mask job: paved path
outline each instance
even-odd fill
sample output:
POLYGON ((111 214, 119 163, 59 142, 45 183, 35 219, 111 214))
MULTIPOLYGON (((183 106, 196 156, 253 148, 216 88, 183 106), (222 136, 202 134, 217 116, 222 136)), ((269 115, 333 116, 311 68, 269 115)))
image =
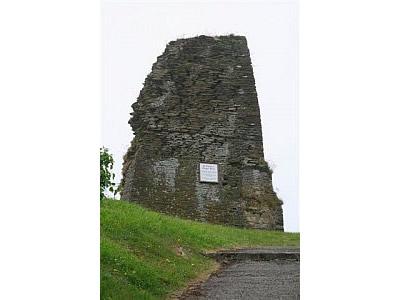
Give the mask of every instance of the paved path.
POLYGON ((251 250, 248 252, 254 254, 257 260, 252 260, 247 257, 245 258, 241 255, 236 257, 243 257, 243 259, 237 259, 232 261, 219 272, 212 276, 189 295, 185 295, 184 299, 192 300, 209 299, 217 300, 219 299, 223 300, 248 299, 252 300, 263 299, 300 299, 300 275, 299 260, 276 259, 272 260, 259 260, 260 255, 255 255, 260 252, 256 250, 251 250))

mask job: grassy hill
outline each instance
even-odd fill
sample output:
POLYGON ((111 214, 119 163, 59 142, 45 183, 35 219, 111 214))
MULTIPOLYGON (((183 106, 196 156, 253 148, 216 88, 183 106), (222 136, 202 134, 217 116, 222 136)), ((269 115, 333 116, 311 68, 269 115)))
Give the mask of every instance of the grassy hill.
POLYGON ((299 233, 273 232, 258 230, 243 229, 200 223, 167 216, 147 210, 137 205, 121 201, 103 200, 101 204, 101 299, 164 299, 173 292, 182 288, 191 280, 215 267, 214 261, 201 255, 201 251, 224 248, 264 246, 299 246, 299 233))

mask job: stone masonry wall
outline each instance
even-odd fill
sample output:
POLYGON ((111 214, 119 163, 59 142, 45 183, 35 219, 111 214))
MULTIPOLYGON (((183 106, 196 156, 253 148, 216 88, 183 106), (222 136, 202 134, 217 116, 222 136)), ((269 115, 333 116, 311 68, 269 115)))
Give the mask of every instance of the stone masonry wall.
POLYGON ((252 67, 246 37, 229 35, 216 37, 202 36, 170 42, 162 55, 158 57, 146 79, 137 101, 132 105, 133 113, 129 122, 135 134, 134 138, 124 158, 123 177, 121 184, 121 199, 129 201, 134 201, 154 210, 196 220, 229 225, 276 230, 283 230, 282 204, 273 190, 271 172, 264 158, 260 114, 252 67), (219 183, 204 183, 199 181, 199 163, 217 163, 219 170, 219 183))

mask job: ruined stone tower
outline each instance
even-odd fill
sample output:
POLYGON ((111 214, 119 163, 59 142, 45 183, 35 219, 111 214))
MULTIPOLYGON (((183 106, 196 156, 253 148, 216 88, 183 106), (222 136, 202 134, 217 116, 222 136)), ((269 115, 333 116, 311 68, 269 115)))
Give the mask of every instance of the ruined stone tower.
POLYGON ((134 201, 154 210, 187 218, 215 223, 246 227, 283 230, 282 203, 277 197, 272 186, 272 173, 264 159, 262 134, 259 107, 250 56, 245 37, 231 35, 215 37, 202 36, 174 41, 168 44, 163 54, 159 56, 144 84, 136 103, 132 105, 133 110, 132 117, 129 122, 135 134, 134 138, 124 158, 123 177, 121 184, 121 200, 134 201))

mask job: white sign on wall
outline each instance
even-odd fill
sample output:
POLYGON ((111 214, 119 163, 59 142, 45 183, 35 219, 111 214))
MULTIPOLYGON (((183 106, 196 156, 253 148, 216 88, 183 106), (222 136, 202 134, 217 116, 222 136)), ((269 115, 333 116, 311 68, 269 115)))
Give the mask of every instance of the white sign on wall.
POLYGON ((200 182, 207 182, 218 183, 218 165, 216 164, 214 164, 200 163, 200 182))

